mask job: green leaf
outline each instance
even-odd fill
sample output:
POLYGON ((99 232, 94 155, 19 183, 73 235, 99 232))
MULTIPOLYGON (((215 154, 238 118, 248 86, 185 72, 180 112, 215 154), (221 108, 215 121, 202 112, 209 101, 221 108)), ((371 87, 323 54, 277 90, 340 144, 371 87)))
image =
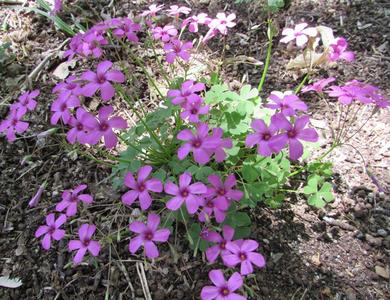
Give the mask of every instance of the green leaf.
POLYGON ((242 174, 244 179, 248 182, 253 182, 257 180, 259 176, 259 174, 257 170, 253 166, 249 165, 244 165, 242 169, 242 174))
POLYGON ((234 240, 239 239, 248 238, 250 236, 251 230, 249 226, 247 227, 239 227, 235 229, 234 240))
POLYGON ((155 172, 153 173, 153 177, 158 179, 162 181, 163 182, 164 182, 166 178, 166 174, 167 175, 165 170, 160 168, 161 169, 159 169, 155 172))
POLYGON ((208 104, 215 104, 220 103, 225 101, 230 98, 231 96, 236 93, 231 92, 226 84, 219 84, 217 85, 213 85, 210 90, 205 93, 205 103, 208 104))
POLYGON ((318 208, 323 208, 326 204, 326 203, 330 202, 334 200, 334 196, 332 191, 333 189, 331 183, 327 182, 323 183, 320 189, 318 191, 319 182, 322 178, 317 175, 315 175, 310 178, 309 177, 308 185, 304 187, 303 192, 305 194, 308 196, 308 204, 318 208))
POLYGON ((244 212, 237 212, 233 210, 234 211, 229 212, 224 222, 224 224, 230 225, 231 227, 236 228, 245 226, 249 226, 251 224, 251 220, 248 214, 244 212))
POLYGON ((189 235, 193 242, 193 244, 190 243, 190 245, 191 249, 195 249, 195 247, 198 247, 199 250, 202 251, 202 252, 206 250, 208 245, 207 241, 203 240, 200 235, 201 231, 201 228, 199 224, 197 223, 193 223, 189 229, 188 235, 189 235))
POLYGON ((250 85, 245 85, 241 88, 240 93, 240 99, 243 100, 249 100, 257 97, 259 93, 258 90, 258 89, 250 87, 252 86, 250 85))
POLYGON ((284 0, 268 0, 267 3, 268 8, 273 12, 276 12, 280 10, 280 9, 284 7, 284 0))

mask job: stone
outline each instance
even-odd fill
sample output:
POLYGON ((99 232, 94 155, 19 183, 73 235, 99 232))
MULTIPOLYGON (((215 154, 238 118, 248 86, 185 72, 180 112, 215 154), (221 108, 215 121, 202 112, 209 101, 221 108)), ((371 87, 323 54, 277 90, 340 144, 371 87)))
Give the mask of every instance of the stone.
POLYGON ((381 246, 382 244, 382 238, 376 238, 368 234, 366 234, 365 237, 366 241, 372 246, 381 246))

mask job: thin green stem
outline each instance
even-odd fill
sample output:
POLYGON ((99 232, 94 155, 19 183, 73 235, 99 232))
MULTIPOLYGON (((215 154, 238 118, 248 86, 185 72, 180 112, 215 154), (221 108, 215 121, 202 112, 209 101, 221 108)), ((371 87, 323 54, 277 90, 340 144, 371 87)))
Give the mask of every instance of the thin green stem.
POLYGON ((263 88, 263 86, 265 82, 266 76, 269 66, 271 57, 272 47, 273 36, 272 31, 272 27, 271 29, 272 24, 272 20, 269 19, 268 22, 268 44, 266 58, 264 67, 261 79, 258 86, 258 91, 261 92, 263 88))
POLYGON ((310 76, 310 75, 308 72, 304 77, 300 83, 296 88, 294 92, 296 94, 298 94, 304 85, 308 80, 310 76))

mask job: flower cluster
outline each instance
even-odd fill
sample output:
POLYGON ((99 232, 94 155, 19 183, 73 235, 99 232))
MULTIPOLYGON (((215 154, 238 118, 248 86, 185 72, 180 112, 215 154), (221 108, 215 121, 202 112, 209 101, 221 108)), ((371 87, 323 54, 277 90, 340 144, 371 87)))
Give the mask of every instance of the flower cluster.
MULTIPOLYGON (((89 194, 79 194, 87 188, 87 185, 81 184, 73 189, 65 190, 62 194, 62 201, 58 203, 55 208, 57 212, 67 211, 65 214, 59 214, 58 218, 55 217, 55 213, 51 213, 46 216, 46 225, 42 225, 36 230, 35 235, 36 238, 43 236, 41 243, 43 248, 48 251, 51 247, 51 243, 53 239, 59 241, 65 237, 65 229, 60 229, 68 220, 67 218, 71 217, 77 214, 77 208, 80 201, 90 205, 93 201, 93 197, 89 194)), ((97 256, 100 251, 100 243, 91 239, 96 229, 96 225, 86 224, 82 224, 78 229, 79 240, 69 240, 68 247, 69 251, 78 250, 73 259, 74 263, 77 264, 81 263, 87 251, 91 253, 92 256, 97 256)))
POLYGON ((39 96, 40 90, 34 90, 28 93, 28 91, 19 96, 17 102, 11 104, 9 113, 7 118, 1 121, 0 126, 0 132, 5 133, 8 141, 11 142, 15 141, 16 137, 16 133, 20 134, 26 131, 29 127, 29 123, 22 120, 28 111, 32 111, 36 108, 37 104, 35 98, 39 96))

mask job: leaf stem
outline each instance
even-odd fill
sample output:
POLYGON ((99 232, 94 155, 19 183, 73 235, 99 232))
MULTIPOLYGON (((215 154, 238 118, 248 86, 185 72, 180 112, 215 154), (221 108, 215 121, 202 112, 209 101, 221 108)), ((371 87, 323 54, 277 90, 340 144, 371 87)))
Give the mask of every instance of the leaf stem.
POLYGON ((261 79, 258 86, 258 91, 261 92, 263 88, 263 86, 265 82, 266 75, 269 67, 272 49, 272 42, 273 38, 272 27, 272 20, 270 19, 269 18, 267 22, 268 24, 268 44, 266 58, 264 67, 261 79))

